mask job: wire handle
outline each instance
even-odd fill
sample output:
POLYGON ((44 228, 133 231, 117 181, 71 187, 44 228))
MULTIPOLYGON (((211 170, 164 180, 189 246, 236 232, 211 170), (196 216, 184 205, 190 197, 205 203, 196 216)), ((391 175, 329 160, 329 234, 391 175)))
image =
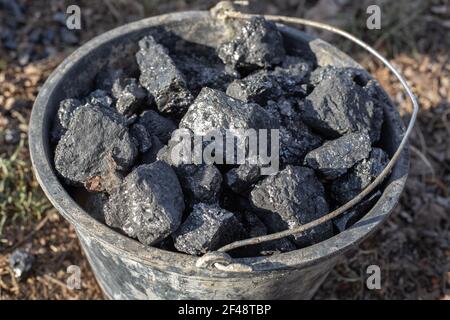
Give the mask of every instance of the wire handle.
MULTIPOLYGON (((336 217, 348 210, 358 203, 377 187, 390 173, 401 154, 411 133, 418 114, 419 106, 416 98, 407 82, 391 63, 373 48, 367 44, 347 32, 327 24, 299 18, 275 15, 262 15, 267 20, 285 23, 308 26, 328 31, 340 35, 349 40, 355 43, 373 55, 385 65, 396 77, 402 85, 413 105, 413 111, 406 130, 398 147, 391 159, 379 175, 362 191, 354 198, 340 207, 316 220, 295 228, 271 234, 233 242, 220 248, 215 252, 207 253, 208 257, 214 257, 218 253, 223 253, 241 247, 279 239, 295 234, 304 232, 336 217)), ((261 15, 248 14, 237 11, 233 3, 226 1, 222 1, 211 10, 211 14, 218 19, 224 20, 229 18, 242 19, 250 19, 253 17, 261 15)), ((223 256, 222 259, 210 260, 209 266, 213 265, 218 269, 224 271, 236 271, 234 270, 224 270, 227 268, 223 264, 223 256)), ((241 5, 245 5, 247 1, 240 1, 235 4, 241 5)), ((247 271, 239 270, 241 272, 247 272, 252 270, 247 267, 247 271)), ((231 264, 230 259, 227 259, 227 265, 231 264)), ((196 266, 203 267, 200 264, 196 266)))

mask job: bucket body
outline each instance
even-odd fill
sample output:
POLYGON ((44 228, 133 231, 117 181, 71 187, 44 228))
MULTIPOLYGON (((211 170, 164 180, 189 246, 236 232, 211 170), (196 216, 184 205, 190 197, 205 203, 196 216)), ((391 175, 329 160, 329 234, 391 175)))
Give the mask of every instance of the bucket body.
MULTIPOLYGON (((200 45, 211 47, 221 42, 227 33, 222 22, 214 20, 207 11, 190 11, 159 16, 132 23, 110 31, 88 42, 66 59, 53 73, 42 88, 33 108, 29 129, 30 152, 37 179, 51 202, 58 210, 75 228, 83 248, 99 283, 106 296, 112 299, 310 299, 341 256, 375 230, 389 215, 399 198, 408 174, 408 155, 405 151, 382 187, 383 194, 373 208, 359 221, 349 229, 325 241, 306 248, 272 256, 235 259, 252 266, 254 271, 248 273, 226 272, 213 269, 202 269, 195 266, 196 257, 146 246, 115 231, 92 217, 74 201, 76 191, 65 190, 56 174, 53 164, 53 151, 49 140, 51 125, 57 113, 59 102, 65 98, 83 96, 91 90, 96 74, 104 67, 120 67, 132 74, 137 74, 137 66, 133 59, 139 39, 150 32, 157 32, 162 28, 172 36, 200 45)), ((361 68, 356 62, 330 44, 283 25, 279 25, 289 52, 315 56, 318 65, 361 68)), ((398 113, 392 105, 386 105, 381 145, 392 155, 400 142, 403 131, 403 126, 398 113)))

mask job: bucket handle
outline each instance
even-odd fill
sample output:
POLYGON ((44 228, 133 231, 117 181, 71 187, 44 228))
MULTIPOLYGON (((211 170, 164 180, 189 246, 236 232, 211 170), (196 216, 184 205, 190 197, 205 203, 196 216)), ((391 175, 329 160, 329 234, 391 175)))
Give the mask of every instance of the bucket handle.
MULTIPOLYGON (((404 148, 411 133, 418 114, 419 106, 416 98, 407 82, 391 63, 372 47, 347 32, 330 25, 305 19, 275 15, 263 15, 266 20, 277 22, 308 26, 332 32, 341 36, 355 43, 373 55, 379 60, 392 72, 402 85, 413 105, 413 111, 406 130, 398 147, 391 159, 379 175, 362 191, 355 197, 340 207, 320 218, 298 227, 271 234, 233 242, 224 246, 213 252, 209 252, 197 260, 196 266, 200 268, 207 268, 213 266, 222 271, 235 272, 249 272, 252 270, 251 266, 234 262, 231 256, 225 253, 226 252, 241 247, 279 239, 295 234, 299 234, 330 220, 338 216, 351 208, 372 192, 390 173, 395 164, 398 160, 404 148)), ((211 14, 218 19, 224 20, 229 18, 242 19, 250 19, 253 17, 262 15, 252 14, 248 14, 237 11, 234 5, 248 5, 248 1, 237 1, 233 3, 229 1, 222 1, 211 9, 211 14)))

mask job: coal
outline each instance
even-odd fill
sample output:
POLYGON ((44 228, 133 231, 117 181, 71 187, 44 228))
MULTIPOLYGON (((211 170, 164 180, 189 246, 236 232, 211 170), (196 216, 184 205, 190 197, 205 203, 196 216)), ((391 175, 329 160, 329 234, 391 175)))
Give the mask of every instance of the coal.
POLYGON ((245 78, 233 81, 228 87, 226 91, 227 95, 245 102, 253 102, 264 106, 268 100, 274 100, 281 96, 283 92, 277 81, 266 70, 262 70, 245 77, 245 78))
POLYGON ((364 131, 362 132, 350 133, 334 140, 325 142, 322 146, 308 153, 305 158, 305 164, 321 173, 325 178, 330 180, 335 179, 344 174, 354 165, 359 161, 368 157, 371 150, 370 136, 364 131))
POLYGON ((140 50, 136 54, 136 58, 141 74, 139 80, 141 84, 152 96, 160 112, 180 117, 186 110, 190 104, 193 98, 190 92, 187 88, 186 80, 184 76, 180 71, 170 56, 167 49, 156 42, 152 36, 147 36, 139 41, 140 50))
POLYGON ((273 119, 267 111, 257 104, 253 103, 246 103, 228 96, 224 93, 220 91, 208 88, 203 88, 180 122, 180 128, 187 128, 193 131, 194 134, 206 134, 212 129, 269 129, 274 127, 273 119))
POLYGON ((245 69, 266 68, 281 63, 285 55, 285 51, 282 36, 274 23, 267 21, 262 17, 254 17, 248 21, 244 22, 242 27, 238 31, 235 37, 229 42, 223 43, 217 50, 219 56, 225 64, 237 69, 245 69))
POLYGON ((12 252, 9 258, 9 263, 10 267, 13 271, 16 278, 24 278, 31 270, 33 266, 35 259, 33 255, 26 249, 17 249, 12 252))
POLYGON ((311 67, 310 63, 299 57, 291 56, 287 56, 282 62, 280 66, 275 67, 274 71, 270 73, 271 77, 278 83, 278 86, 282 89, 284 96, 295 96, 304 97, 307 93, 307 86, 309 75, 311 72, 311 67))
POLYGON ((333 223, 340 233, 346 230, 354 224, 364 216, 371 209, 381 196, 381 191, 376 191, 376 192, 362 200, 362 201, 349 210, 345 212, 333 219, 333 223))
POLYGON ((363 88, 355 83, 351 77, 344 72, 330 72, 324 75, 308 96, 302 109, 302 117, 304 122, 328 138, 336 138, 350 132, 365 130, 369 131, 373 143, 379 139, 383 117, 383 110, 370 97, 363 88))
POLYGON ((194 255, 200 255, 217 249, 222 246, 232 242, 238 239, 244 231, 239 221, 232 212, 227 211, 216 204, 209 204, 199 203, 194 206, 192 211, 188 217, 178 230, 173 235, 175 247, 179 251, 194 255))
POLYGON ((323 139, 319 136, 313 133, 309 127, 303 122, 295 102, 288 99, 280 99, 276 102, 270 101, 268 104, 268 109, 273 116, 277 118, 280 125, 280 157, 283 164, 302 165, 305 155, 309 152, 319 147, 323 143, 323 139))
POLYGON ((89 95, 86 99, 86 103, 90 105, 106 108, 113 108, 114 106, 114 101, 113 99, 108 92, 100 89, 97 89, 89 94, 89 95))
POLYGON ((140 152, 143 153, 147 152, 152 146, 152 141, 150 133, 147 130, 144 126, 138 123, 134 123, 136 124, 131 125, 130 132, 132 138, 135 145, 138 146, 140 152))
POLYGON ((68 129, 73 113, 82 103, 77 99, 75 99, 70 98, 62 101, 61 102, 59 106, 58 113, 58 118, 59 122, 64 129, 68 129))
POLYGON ((127 171, 133 164, 137 154, 137 149, 128 131, 124 118, 112 108, 105 108, 87 104, 77 108, 74 114, 67 131, 58 143, 55 152, 55 167, 59 174, 70 184, 82 184, 95 177, 107 180, 109 175, 116 171, 127 171))
POLYGON ((186 165, 182 165, 175 169, 176 172, 186 196, 189 204, 191 206, 196 203, 200 203, 200 202, 208 204, 218 203, 221 192, 222 176, 216 166, 203 164, 199 165, 188 164, 186 165))
POLYGON ((155 244, 165 238, 177 229, 181 222, 182 213, 184 209, 184 203, 182 189, 175 173, 171 167, 162 161, 157 161, 151 164, 147 164, 136 167, 123 181, 117 191, 111 195, 105 207, 105 220, 108 225, 122 230, 129 236, 137 239, 144 244, 149 245, 155 244))
MULTIPOLYGON (((329 207, 326 199, 324 187, 317 178, 313 170, 305 167, 288 165, 285 169, 280 171, 274 175, 268 176, 254 187, 250 195, 250 200, 253 207, 260 212, 259 216, 270 229, 273 232, 283 231, 289 229, 295 228, 319 218, 328 213, 329 207)), ((293 239, 296 244, 303 247, 323 240, 332 235, 331 222, 326 222, 301 234, 294 235, 293 239)))
POLYGON ((162 143, 166 144, 169 140, 173 131, 177 128, 176 124, 170 119, 162 116, 154 110, 148 110, 142 113, 138 121, 139 124, 145 127, 150 134, 156 136, 162 143))
POLYGON ((248 190, 255 183, 260 179, 261 175, 260 167, 255 164, 242 164, 235 168, 231 169, 226 173, 225 178, 226 183, 230 189, 237 193, 241 193, 248 190))
POLYGON ((134 113, 145 103, 147 96, 145 89, 140 85, 136 79, 132 78, 120 78, 113 82, 112 89, 112 94, 116 101, 116 108, 119 113, 126 115, 130 115, 134 113))
POLYGON ((377 148, 373 148, 369 157, 358 162, 348 173, 333 181, 331 187, 332 197, 342 204, 346 203, 355 197, 373 181, 382 171, 389 161, 387 154, 381 149, 377 148))
MULTIPOLYGON (((238 257, 265 256, 279 253, 292 251, 297 249, 294 243, 287 238, 280 238, 282 239, 273 240, 239 248, 231 251, 230 255, 238 257)), ((246 211, 242 216, 242 224, 245 230, 246 238, 260 237, 269 234, 268 229, 262 221, 258 217, 256 214, 250 211, 246 211)))
POLYGON ((164 146, 159 139, 155 136, 151 136, 150 139, 151 145, 150 149, 145 152, 146 153, 141 154, 141 164, 149 164, 155 162, 157 159, 157 155, 158 153, 164 146))

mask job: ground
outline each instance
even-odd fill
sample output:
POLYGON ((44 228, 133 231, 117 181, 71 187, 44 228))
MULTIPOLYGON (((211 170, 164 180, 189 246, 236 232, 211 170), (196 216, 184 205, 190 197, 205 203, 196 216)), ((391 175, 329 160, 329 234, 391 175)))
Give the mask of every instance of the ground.
MULTIPOLYGON (((449 47, 450 9, 448 1, 395 1, 376 1, 382 9, 382 30, 367 31, 365 22, 367 2, 361 1, 339 1, 340 5, 330 5, 330 1, 258 1, 249 11, 306 17, 340 26, 369 42, 389 58, 410 83, 420 102, 420 112, 410 144, 411 168, 406 188, 393 214, 379 231, 342 259, 316 294, 315 299, 450 299, 450 80, 449 47), (368 290, 366 286, 368 265, 378 265, 381 270, 381 290, 368 290)), ((32 174, 27 147, 27 125, 33 102, 42 84, 53 69, 78 46, 94 36, 124 23, 160 13, 210 7, 215 1, 106 0, 102 1, 77 1, 82 11, 83 31, 70 35, 64 34, 58 18, 70 3, 65 1, 0 0, 0 300, 5 299, 104 299, 82 252, 73 228, 49 205, 32 174), (8 264, 9 255, 17 248, 28 248, 36 258, 32 271, 26 279, 16 281, 8 264), (66 285, 68 265, 78 265, 81 269, 81 290, 69 290, 66 285), (7 16, 1 9, 1 3, 18 2, 25 10, 23 17, 7 16), (5 32, 7 28, 16 30, 12 36, 17 48, 6 48, 5 32), (13 29, 8 23, 18 23, 13 29)), ((411 109, 400 86, 384 67, 350 44, 322 35, 356 58, 380 81, 400 108, 404 120, 408 121, 411 109)))

